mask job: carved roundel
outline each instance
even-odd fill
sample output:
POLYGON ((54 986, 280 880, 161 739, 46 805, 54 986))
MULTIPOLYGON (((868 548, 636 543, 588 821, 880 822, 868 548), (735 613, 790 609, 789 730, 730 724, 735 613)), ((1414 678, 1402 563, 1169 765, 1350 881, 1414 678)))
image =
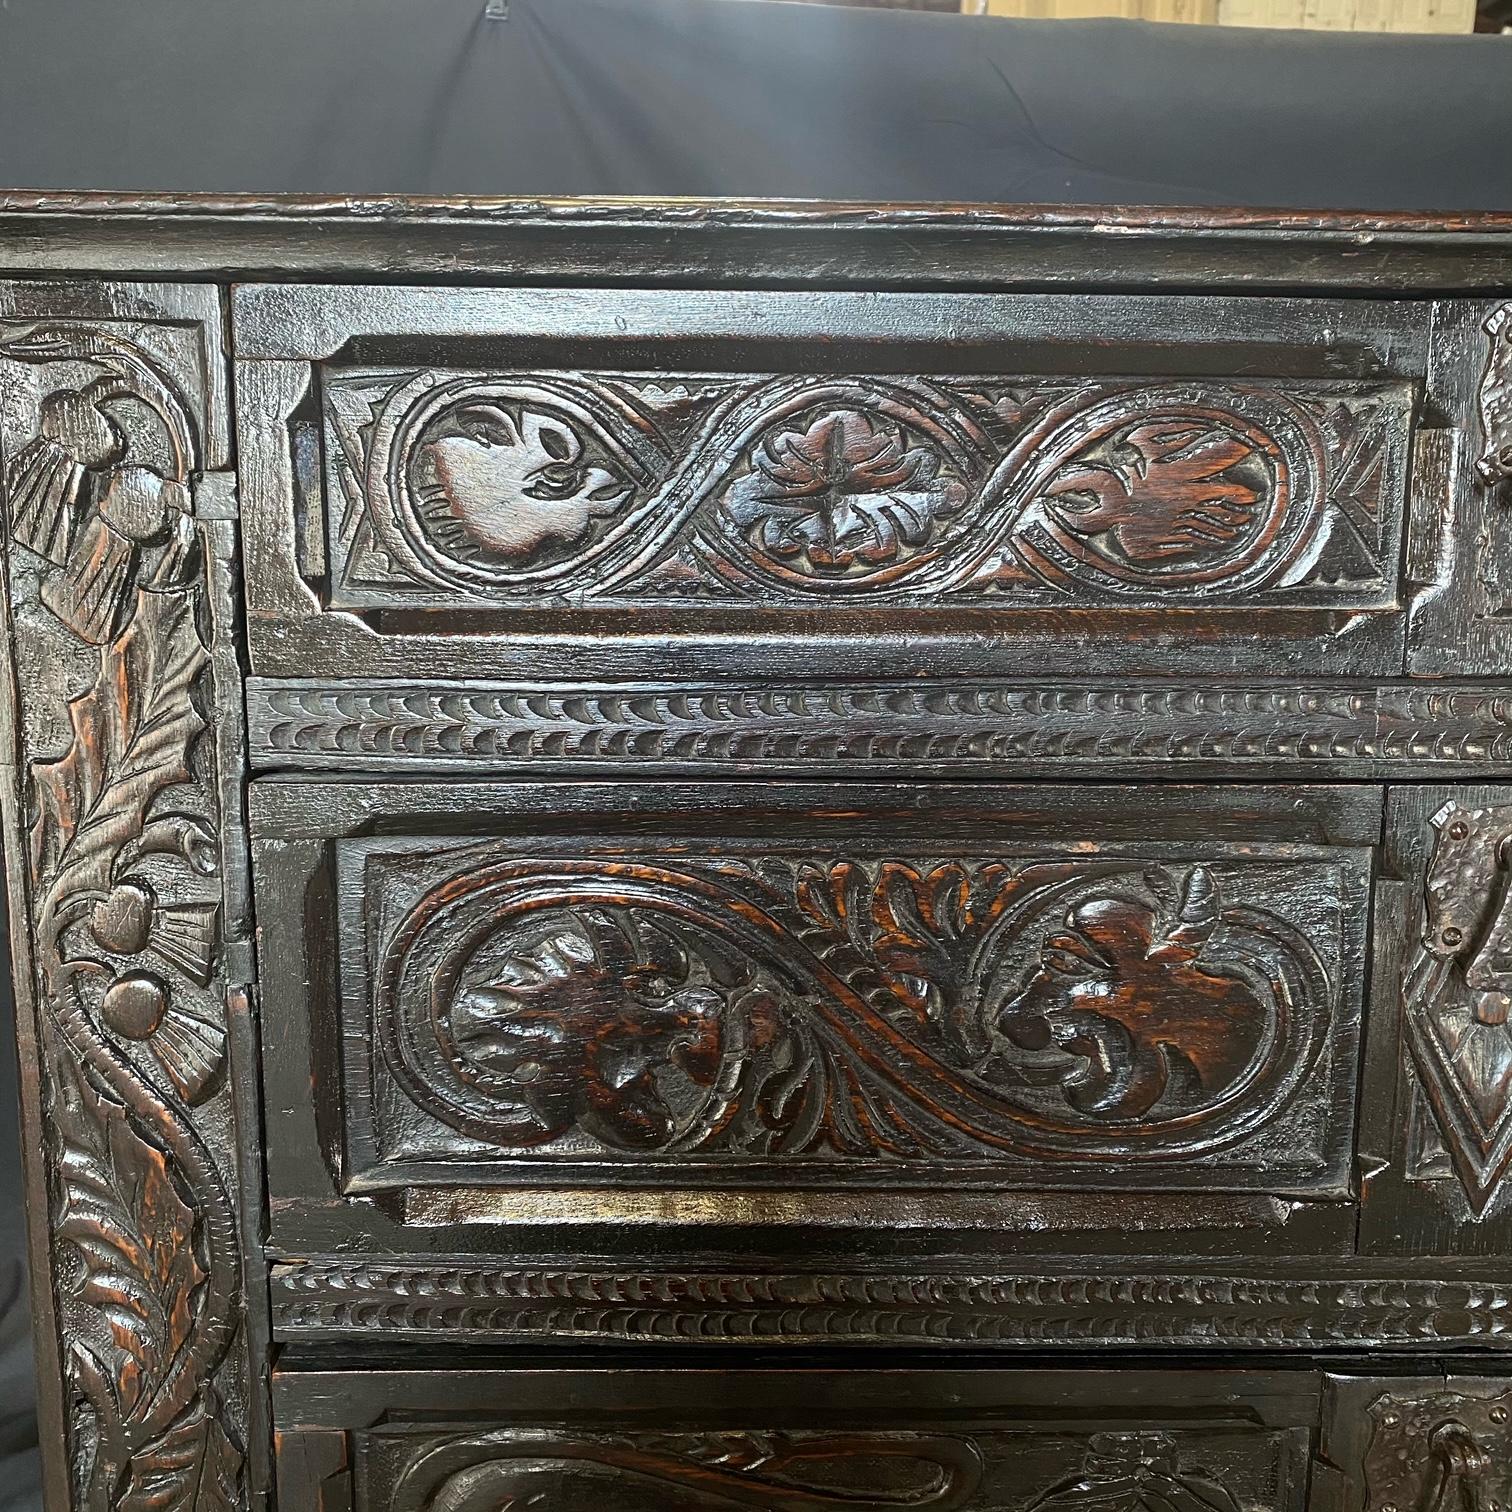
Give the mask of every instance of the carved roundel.
POLYGON ((878 589, 914 574, 947 552, 977 511, 980 480, 988 465, 988 443, 977 427, 925 384, 896 388, 876 379, 870 384, 801 384, 761 395, 768 411, 731 457, 729 473, 716 490, 718 528, 725 549, 735 552, 746 567, 789 588, 835 592, 878 589))
POLYGON ((1272 391, 1172 387, 1119 392, 1096 403, 1055 409, 1017 446, 1005 465, 1007 491, 1023 502, 1014 512, 1016 550, 1045 580, 1134 595, 1180 590, 1237 592, 1298 581, 1322 544, 1327 518, 1327 451, 1315 420, 1307 410, 1272 391))
POLYGON ((639 518, 638 497, 665 460, 654 439, 622 398, 580 380, 570 387, 547 377, 440 380, 424 373, 386 404, 376 423, 369 459, 368 496, 389 502, 374 521, 381 540, 423 574, 473 591, 533 583, 547 584, 601 556, 634 529, 639 518))

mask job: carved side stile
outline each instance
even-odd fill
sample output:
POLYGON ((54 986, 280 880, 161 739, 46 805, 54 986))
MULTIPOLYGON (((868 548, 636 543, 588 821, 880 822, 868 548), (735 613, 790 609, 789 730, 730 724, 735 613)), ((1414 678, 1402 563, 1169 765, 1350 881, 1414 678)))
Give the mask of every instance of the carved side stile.
POLYGON ((34 1242, 41 1328, 52 1322, 66 1398, 51 1482, 53 1504, 136 1512, 162 1508, 233 1509, 247 1505, 250 1404, 234 1117, 228 1072, 226 917, 234 815, 224 814, 217 750, 234 733, 210 687, 213 632, 225 633, 228 605, 211 606, 206 567, 212 530, 195 507, 207 473, 224 466, 216 295, 149 287, 73 289, 0 290, 0 418, 8 547, 7 590, 14 673, 10 713, 18 766, 8 804, 11 900, 22 950, 17 956, 18 996, 33 1007, 29 1155, 45 1193, 45 1243, 34 1242))

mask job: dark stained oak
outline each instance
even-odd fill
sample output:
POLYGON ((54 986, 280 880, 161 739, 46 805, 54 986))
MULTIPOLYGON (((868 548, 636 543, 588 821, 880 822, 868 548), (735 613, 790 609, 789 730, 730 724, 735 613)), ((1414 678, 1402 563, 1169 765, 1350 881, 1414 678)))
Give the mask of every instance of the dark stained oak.
POLYGON ((49 1512, 499 1512, 927 1509, 931 1512, 1495 1512, 1512 1484, 1512 218, 978 207, 324 200, 0 194, 1 807, 16 971, 30 1248, 49 1512))

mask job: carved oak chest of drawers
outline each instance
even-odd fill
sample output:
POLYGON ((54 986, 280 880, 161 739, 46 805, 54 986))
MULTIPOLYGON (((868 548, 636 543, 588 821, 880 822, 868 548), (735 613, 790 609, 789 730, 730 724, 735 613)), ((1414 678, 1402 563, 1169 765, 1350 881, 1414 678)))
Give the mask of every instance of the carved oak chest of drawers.
POLYGON ((1512 1485, 1512 220, 794 206, 158 200, 0 198, 0 460, 5 516, 5 821, 48 1475, 53 1512, 562 1509, 1167 1509, 1183 1512, 1493 1512, 1512 1485))

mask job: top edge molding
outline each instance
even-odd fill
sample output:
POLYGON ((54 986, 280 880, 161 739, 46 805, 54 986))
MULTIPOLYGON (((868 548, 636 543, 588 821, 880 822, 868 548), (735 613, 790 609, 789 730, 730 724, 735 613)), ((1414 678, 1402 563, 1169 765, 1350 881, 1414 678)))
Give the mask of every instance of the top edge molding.
POLYGON ((134 277, 297 278, 466 282, 495 280, 752 286, 775 283, 884 288, 989 288, 1091 286, 1114 288, 1351 289, 1407 292, 1486 291, 1512 288, 1512 212, 1434 213, 1160 207, 627 198, 509 198, 0 191, 0 272, 43 275, 72 272, 134 277))

